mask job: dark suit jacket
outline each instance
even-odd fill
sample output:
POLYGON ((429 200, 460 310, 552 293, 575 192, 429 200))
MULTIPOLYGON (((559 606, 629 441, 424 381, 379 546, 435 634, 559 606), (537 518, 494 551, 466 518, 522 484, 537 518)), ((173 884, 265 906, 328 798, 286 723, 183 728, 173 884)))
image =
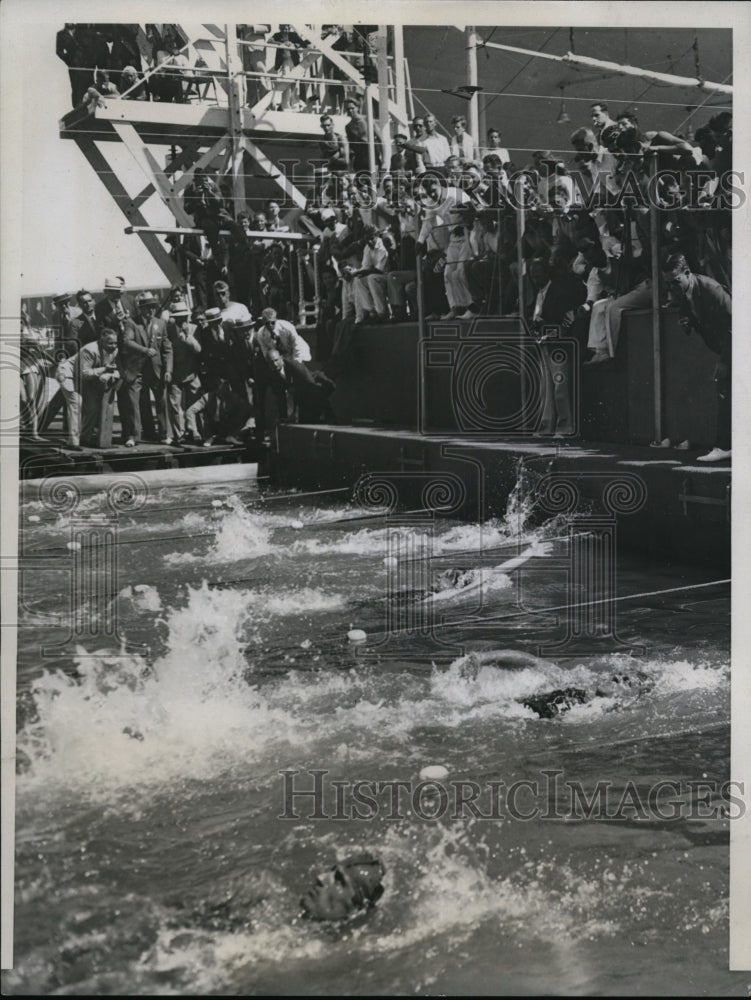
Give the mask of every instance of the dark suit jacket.
POLYGON ((90 317, 83 314, 70 321, 70 339, 77 341, 79 348, 98 339, 98 326, 95 314, 90 317))
MULTIPOLYGON (((572 274, 558 275, 553 274, 550 284, 543 303, 541 318, 544 324, 553 325, 561 325, 566 313, 574 310, 586 300, 586 285, 572 274)), ((536 291, 531 300, 531 310, 529 318, 533 315, 537 295, 536 291)))
POLYGON ((124 382, 132 383, 142 374, 148 379, 160 381, 165 373, 172 374, 173 362, 172 344, 167 334, 166 322, 156 318, 151 320, 147 327, 131 319, 127 319, 124 324, 122 343, 119 353, 119 365, 124 382), (157 351, 153 357, 148 353, 151 348, 157 351))
MULTIPOLYGON (((297 66, 300 61, 300 54, 298 50, 309 47, 310 42, 303 40, 295 31, 290 31, 286 40, 280 31, 271 36, 270 41, 281 46, 287 47, 291 54, 291 58, 293 65, 297 66)), ((278 71, 283 62, 283 48, 277 48, 275 58, 274 70, 278 71)))
POLYGON ((201 344, 197 334, 197 327, 190 322, 185 326, 186 339, 181 339, 174 321, 170 320, 167 324, 167 333, 172 346, 173 362, 173 382, 181 383, 198 374, 200 368, 201 344))
POLYGON ((566 271, 569 265, 577 253, 577 246, 581 239, 587 238, 594 243, 599 242, 599 233, 596 225, 591 216, 584 212, 572 211, 564 215, 557 215, 553 217, 551 229, 552 229, 553 241, 551 249, 551 266, 562 273, 566 271))
POLYGON ((202 380, 207 388, 213 390, 220 380, 234 381, 236 374, 237 354, 234 335, 232 331, 224 331, 224 340, 219 340, 216 329, 208 328, 202 332, 200 339, 201 347, 201 356, 202 380))
POLYGON ((729 363, 731 348, 732 299, 720 284, 708 276, 695 274, 695 283, 691 300, 679 299, 678 303, 681 313, 689 318, 692 328, 699 334, 709 349, 720 356, 725 363, 729 363))
POLYGON ((70 67, 74 67, 78 64, 76 62, 77 48, 74 36, 68 29, 62 29, 56 33, 56 54, 61 59, 70 67))
MULTIPOLYGON (((114 306, 112 301, 106 296, 95 305, 95 315, 97 323, 101 326, 109 326, 117 332, 120 332, 120 325, 114 312, 114 306)), ((126 313, 132 315, 132 310, 129 303, 123 295, 120 300, 126 313)))

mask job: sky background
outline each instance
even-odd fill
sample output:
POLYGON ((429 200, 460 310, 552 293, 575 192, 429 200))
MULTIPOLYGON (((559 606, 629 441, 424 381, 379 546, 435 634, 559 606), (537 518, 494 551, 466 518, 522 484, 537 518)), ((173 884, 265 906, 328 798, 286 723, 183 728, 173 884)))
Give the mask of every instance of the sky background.
MULTIPOLYGON (((74 142, 59 138, 58 121, 71 108, 68 69, 55 53, 56 32, 63 26, 63 19, 26 25, 23 29, 23 51, 36 53, 34 59, 23 62, 24 117, 22 206, 21 293, 27 295, 73 291, 83 286, 99 292, 107 275, 123 275, 130 286, 166 283, 164 277, 137 236, 124 234, 126 220, 74 142)), ((120 168, 124 165, 131 180, 130 188, 144 185, 143 175, 120 143, 107 143, 106 154, 120 168)))

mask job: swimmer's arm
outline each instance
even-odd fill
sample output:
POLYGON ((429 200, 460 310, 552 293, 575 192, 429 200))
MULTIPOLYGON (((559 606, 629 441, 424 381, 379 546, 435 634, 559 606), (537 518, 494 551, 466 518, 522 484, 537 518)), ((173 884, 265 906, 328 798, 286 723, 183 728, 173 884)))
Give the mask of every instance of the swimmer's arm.
POLYGON ((535 542, 517 556, 493 568, 492 573, 503 572, 508 572, 518 568, 526 563, 531 557, 548 555, 552 546, 548 543, 539 543, 535 542))
POLYGON ((499 666, 538 667, 536 668, 553 666, 552 662, 523 651, 508 649, 494 649, 496 650, 474 651, 470 655, 477 664, 492 663, 499 666))

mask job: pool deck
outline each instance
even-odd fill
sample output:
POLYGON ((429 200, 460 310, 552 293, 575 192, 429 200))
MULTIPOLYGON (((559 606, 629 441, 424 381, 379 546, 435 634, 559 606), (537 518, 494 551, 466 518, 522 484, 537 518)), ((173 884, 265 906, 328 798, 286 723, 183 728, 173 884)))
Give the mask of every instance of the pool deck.
POLYGON ((63 476, 134 472, 149 470, 201 467, 210 465, 254 462, 258 460, 259 448, 253 441, 242 445, 218 444, 207 447, 200 445, 171 446, 158 443, 142 443, 135 447, 117 445, 107 448, 72 448, 53 435, 49 435, 37 440, 22 436, 19 443, 19 476, 21 480, 63 476))

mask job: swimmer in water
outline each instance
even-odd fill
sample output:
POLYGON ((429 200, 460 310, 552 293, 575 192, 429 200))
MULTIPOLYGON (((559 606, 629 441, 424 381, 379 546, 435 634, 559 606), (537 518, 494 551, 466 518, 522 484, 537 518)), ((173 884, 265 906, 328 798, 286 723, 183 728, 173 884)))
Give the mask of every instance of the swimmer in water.
POLYGON ((384 892, 382 881, 385 874, 385 868, 379 859, 369 854, 351 856, 315 878, 315 885, 302 897, 301 902, 304 916, 317 921, 339 921, 372 908, 384 892))
POLYGON ((449 569, 439 573, 432 593, 425 596, 424 600, 436 603, 448 601, 467 596, 480 590, 495 578, 509 573, 519 568, 534 557, 540 557, 549 555, 553 545, 548 542, 534 542, 518 555, 496 566, 476 569, 449 569))
MULTIPOLYGON (((521 703, 532 710, 540 718, 553 719, 577 705, 585 704, 596 698, 610 698, 615 700, 612 710, 617 710, 632 704, 653 688, 654 682, 644 671, 635 671, 630 674, 614 674, 610 678, 599 681, 594 690, 575 687, 558 688, 522 699, 521 703)), ((472 651, 459 661, 460 675, 469 680, 476 680, 481 667, 487 664, 499 667, 549 669, 557 666, 553 662, 522 651, 507 649, 472 651)))

